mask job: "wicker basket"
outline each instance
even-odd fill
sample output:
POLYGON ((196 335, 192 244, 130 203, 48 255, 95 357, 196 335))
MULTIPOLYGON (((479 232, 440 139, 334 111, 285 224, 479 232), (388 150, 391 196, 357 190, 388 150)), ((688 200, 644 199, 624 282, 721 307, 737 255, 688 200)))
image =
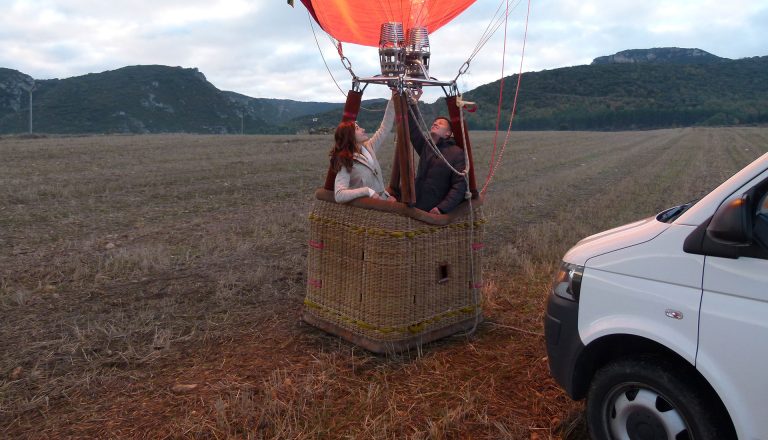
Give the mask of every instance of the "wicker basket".
POLYGON ((303 319, 313 325, 377 353, 400 351, 473 327, 482 317, 480 306, 481 255, 484 219, 478 202, 474 203, 474 212, 463 206, 450 216, 433 216, 417 210, 370 200, 359 200, 351 206, 325 201, 332 197, 318 190, 318 199, 310 216, 307 292, 303 319))

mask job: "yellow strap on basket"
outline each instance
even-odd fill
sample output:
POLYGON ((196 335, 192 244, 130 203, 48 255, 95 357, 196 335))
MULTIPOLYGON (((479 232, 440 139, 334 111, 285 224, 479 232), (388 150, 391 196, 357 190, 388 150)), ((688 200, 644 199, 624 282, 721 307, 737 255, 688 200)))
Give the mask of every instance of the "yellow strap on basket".
POLYGON ((462 314, 473 314, 481 305, 469 305, 437 315, 425 320, 407 326, 395 327, 380 327, 363 321, 348 317, 337 311, 316 303, 306 298, 303 303, 308 307, 327 313, 331 313, 341 320, 365 330, 372 330, 383 334, 387 334, 395 332, 405 334, 417 334, 422 332, 428 326, 447 318, 462 314))
MULTIPOLYGON (((407 238, 412 239, 420 235, 440 232, 445 229, 466 229, 470 227, 470 222, 464 222, 451 224, 444 226, 432 226, 408 231, 394 230, 387 230, 380 228, 366 228, 351 224, 344 223, 331 219, 321 217, 314 214, 310 214, 308 219, 322 224, 333 225, 338 225, 350 229, 353 233, 360 234, 365 234, 372 236, 402 238, 407 238)), ((486 223, 486 219, 481 219, 474 222, 474 226, 478 227, 486 223)))

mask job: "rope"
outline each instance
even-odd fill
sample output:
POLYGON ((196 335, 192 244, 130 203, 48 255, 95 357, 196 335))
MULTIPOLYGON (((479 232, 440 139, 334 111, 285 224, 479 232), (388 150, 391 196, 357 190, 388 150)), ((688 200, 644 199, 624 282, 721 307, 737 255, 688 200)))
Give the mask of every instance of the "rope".
MULTIPOLYGON (((516 110, 522 75, 522 70, 527 40, 531 1, 528 0, 527 7, 524 36, 519 69, 512 111, 504 143, 495 162, 494 157, 497 149, 498 127, 501 116, 501 109, 503 94, 508 18, 511 12, 519 5, 520 1, 515 4, 510 11, 509 0, 502 0, 494 15, 475 49, 467 60, 460 68, 454 82, 467 71, 472 60, 486 44, 501 25, 502 20, 505 26, 500 89, 496 123, 496 133, 494 139, 494 145, 489 166, 489 174, 481 191, 481 195, 485 193, 500 164, 508 143, 516 110), (496 19, 501 7, 506 2, 506 9, 502 18, 496 19)), ((470 267, 472 283, 473 302, 477 307, 479 298, 478 287, 474 282, 475 278, 475 271, 472 244, 474 240, 474 210, 469 189, 468 167, 469 163, 467 150, 465 147, 465 171, 457 171, 442 154, 429 136, 425 136, 428 145, 433 151, 448 167, 451 171, 463 177, 467 186, 467 192, 466 199, 468 199, 470 212, 470 267)), ((420 112, 415 113, 409 104, 409 111, 418 124, 421 131, 425 132, 426 125, 420 112)), ((475 321, 473 327, 464 335, 471 335, 476 331, 480 318, 479 306, 475 311, 475 321)), ((464 128, 463 107, 460 111, 460 129, 464 138, 464 145, 467 145, 467 137, 464 128)), ((461 104, 459 99, 456 104, 461 104)))
POLYGON ((470 59, 474 58, 477 54, 497 30, 500 24, 501 18, 497 18, 501 10, 503 5, 506 3, 506 8, 508 12, 508 0, 501 0, 497 9, 493 16, 491 18, 487 26, 470 55, 470 59))
MULTIPOLYGON (((389 2, 383 2, 380 4, 383 4, 388 10, 383 11, 388 14, 387 15, 388 21, 398 21, 395 19, 395 15, 392 4, 389 2)), ((401 6, 400 10, 401 16, 402 14, 402 5, 399 6, 401 6)))
MULTIPOLYGON (((505 79, 504 75, 505 67, 507 34, 508 24, 508 20, 505 18, 504 34, 504 38, 502 58, 501 76, 498 101, 493 147, 490 158, 488 176, 485 178, 488 179, 493 169, 493 166, 496 153, 498 136, 499 125, 501 117, 501 113, 503 96, 503 92, 505 79)), ((507 13, 509 4, 507 0, 507 13)))
MULTIPOLYGON (((325 66, 331 78, 336 86, 346 99, 347 95, 343 90, 336 80, 331 71, 321 49, 312 21, 311 15, 307 12, 311 29, 319 52, 325 66)), ((341 42, 333 38, 331 35, 324 31, 331 43, 337 50, 340 56, 343 65, 351 74, 355 78, 354 73, 351 68, 351 64, 348 59, 344 56, 341 42)), ((359 108, 368 112, 379 113, 386 111, 384 109, 373 109, 362 106, 359 108)))
POLYGON ((327 63, 320 47, 314 27, 312 23, 312 18, 308 10, 307 14, 309 22, 317 47, 319 51, 324 64, 328 72, 334 83, 339 90, 346 99, 347 95, 339 85, 332 73, 327 63))
POLYGON ((478 45, 475 52, 473 52, 473 57, 477 55, 492 37, 501 25, 503 21, 506 21, 511 13, 516 10, 522 0, 517 0, 510 10, 509 4, 509 0, 502 0, 497 10, 497 14, 501 9, 501 5, 506 3, 506 11, 503 17, 501 15, 497 18, 492 30, 492 31, 487 34, 481 44, 478 45))
MULTIPOLYGON (((508 22, 508 17, 511 12, 509 6, 509 0, 506 0, 506 9, 504 15, 504 40, 499 98, 496 122, 496 133, 494 137, 494 145, 489 166, 489 175, 481 191, 481 195, 485 193, 488 186, 500 164, 508 142, 516 109, 522 75, 522 69, 527 39, 527 35, 530 12, 530 0, 528 0, 524 37, 519 70, 512 112, 504 144, 494 165, 493 161, 497 146, 498 128, 501 116, 501 109, 503 94, 506 49, 508 22)), ((468 336, 475 333, 479 324, 481 313, 479 306, 479 297, 478 286, 475 282, 476 271, 472 246, 474 242, 474 211, 471 196, 467 196, 470 212, 470 247, 469 251, 470 259, 470 269, 472 284, 473 303, 476 307, 474 314, 475 318, 473 327, 464 334, 468 336)), ((487 33, 491 26, 490 22, 480 42, 468 59, 462 66, 454 81, 468 69, 470 63, 500 26, 500 19, 491 32, 487 33)), ((464 141, 464 145, 467 145, 467 139, 464 127, 463 107, 460 111, 460 127, 464 141)), ((469 193, 468 173, 464 175, 467 186, 467 192, 469 193)), ((465 147, 465 160, 468 165, 467 152, 465 147)), ((495 16, 501 8, 501 3, 495 16)), ((513 8, 517 8, 518 2, 513 8)), ((457 103, 461 102, 460 98, 457 103)), ((455 172, 457 171, 450 167, 455 172)))
MULTIPOLYGON (((432 139, 431 136, 426 128, 426 124, 421 113, 417 107, 415 113, 412 107, 408 105, 409 112, 419 126, 418 127, 424 137, 427 144, 430 148, 448 167, 454 173, 461 176, 468 174, 468 169, 461 171, 456 170, 440 151, 432 139)), ((465 167, 468 167, 468 159, 465 162, 465 167)), ((466 149, 465 151, 465 160, 467 156, 466 149)))
POLYGON ((518 75, 512 110, 504 143, 495 164, 490 171, 486 181, 482 187, 481 194, 485 193, 490 183, 502 161, 503 155, 508 144, 513 122, 515 116, 519 93, 522 76, 522 71, 525 54, 525 50, 527 42, 527 35, 530 12, 531 0, 528 0, 527 10, 525 24, 525 28, 518 75))
POLYGON ((502 0, 494 15, 491 19, 483 34, 481 36, 475 48, 460 69, 453 81, 457 81, 459 77, 467 71, 471 62, 474 58, 482 49, 492 37, 501 25, 517 7, 521 0, 517 0, 517 2, 510 11, 509 4, 509 0, 502 0), (502 6, 506 2, 507 4, 506 13, 497 18, 502 6))
MULTIPOLYGON (((468 200, 470 213, 470 231, 469 248, 471 285, 473 297, 474 312, 474 320, 473 327, 464 334, 468 336, 475 333, 480 321, 481 311, 479 299, 478 287, 476 281, 476 274, 474 262, 473 248, 474 244, 474 228, 475 216, 469 184, 468 172, 464 177, 467 188, 465 198, 468 200)), ((466 133, 464 129, 463 106, 460 105, 460 127, 465 147, 465 164, 469 164, 468 154, 466 146, 468 141, 466 133)), ((462 100, 458 99, 457 104, 462 100)))
MULTIPOLYGON (((476 269, 474 263, 473 249, 474 239, 475 217, 471 194, 469 187, 469 164, 468 149, 464 147, 465 165, 465 171, 457 171, 444 156, 440 151, 433 141, 430 135, 426 135, 425 139, 432 150, 448 167, 451 171, 463 178, 466 186, 465 199, 468 200, 470 215, 469 225, 470 229, 469 251, 471 284, 474 308, 474 320, 473 327, 462 335, 468 336, 475 333, 480 322, 481 310, 479 306, 479 288, 475 282, 476 278, 476 269)), ((457 99, 457 104, 460 108, 460 124, 459 129, 463 138, 465 147, 468 142, 466 130, 464 128, 463 108, 461 99, 457 99)), ((418 112, 418 118, 410 105, 408 105, 409 111, 413 118, 420 125, 419 128, 423 132, 426 125, 420 112, 418 112)))
MULTIPOLYGON (((427 2, 423 1, 418 12, 413 20, 412 26, 420 26, 423 18, 423 13, 427 10, 426 6, 427 2)), ((413 17, 413 15, 411 12, 411 16, 413 17)), ((412 3, 411 8, 413 5, 412 3)))

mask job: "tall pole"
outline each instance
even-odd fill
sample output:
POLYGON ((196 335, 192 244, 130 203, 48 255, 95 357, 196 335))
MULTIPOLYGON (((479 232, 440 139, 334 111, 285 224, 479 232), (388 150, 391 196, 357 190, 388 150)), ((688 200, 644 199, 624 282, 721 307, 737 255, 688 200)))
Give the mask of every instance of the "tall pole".
POLYGON ((29 90, 29 133, 32 134, 33 132, 33 115, 32 98, 32 94, 34 86, 34 84, 29 90))
POLYGON ((34 80, 29 86, 23 85, 22 84, 21 88, 28 91, 29 95, 29 133, 32 134, 33 132, 33 95, 32 97, 33 92, 36 88, 36 84, 34 80))

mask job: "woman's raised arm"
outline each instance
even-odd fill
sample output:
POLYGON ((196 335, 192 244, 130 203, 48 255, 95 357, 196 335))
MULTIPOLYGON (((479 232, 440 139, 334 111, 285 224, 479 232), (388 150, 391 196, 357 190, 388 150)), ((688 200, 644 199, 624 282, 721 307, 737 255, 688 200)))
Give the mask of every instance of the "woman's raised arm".
POLYGON ((368 147, 372 149, 376 154, 392 130, 395 114, 394 107, 392 98, 391 97, 386 108, 385 113, 379 128, 370 138, 366 143, 368 147))

